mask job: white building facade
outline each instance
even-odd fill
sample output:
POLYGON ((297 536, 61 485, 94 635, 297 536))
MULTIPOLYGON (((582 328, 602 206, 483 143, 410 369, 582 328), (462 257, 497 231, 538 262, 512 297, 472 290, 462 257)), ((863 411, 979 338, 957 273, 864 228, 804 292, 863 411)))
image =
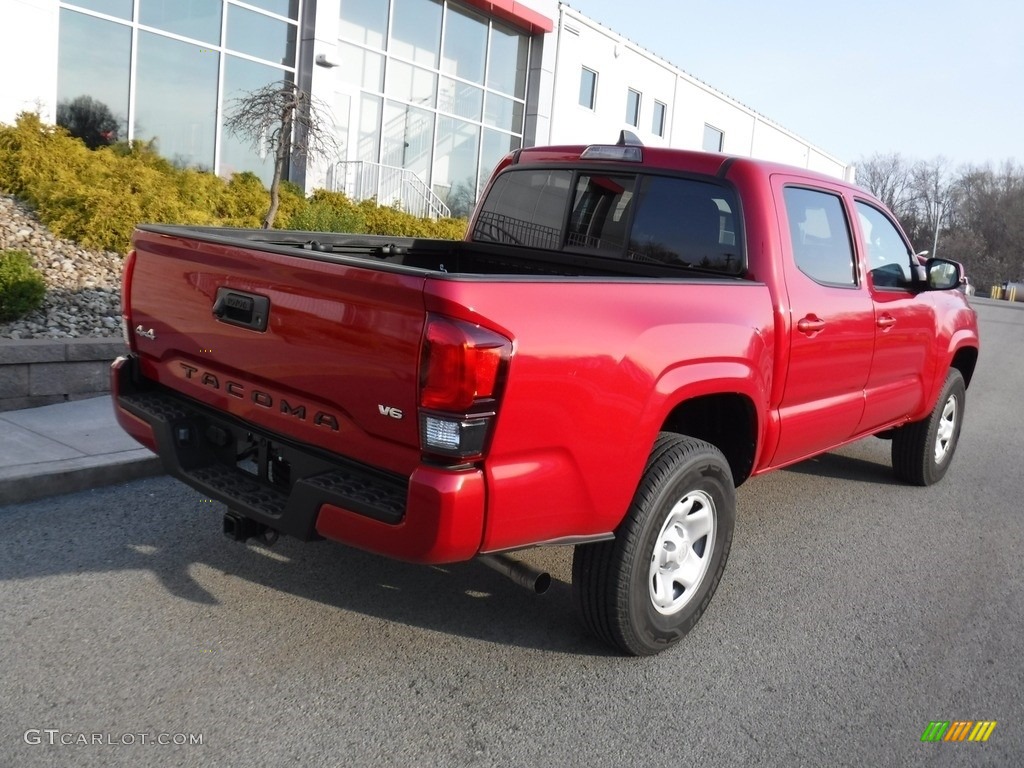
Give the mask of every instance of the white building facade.
POLYGON ((225 176, 247 170, 269 180, 270 158, 224 130, 223 121, 234 99, 267 83, 284 80, 297 84, 329 108, 337 139, 338 156, 291 168, 291 178, 308 189, 327 187, 402 205, 420 215, 466 214, 500 156, 521 146, 610 142, 625 128, 635 132, 646 144, 706 150, 773 160, 852 180, 854 168, 558 0, 320 0, 6 0, 0 12, 0 64, 10 74, 0 92, 0 122, 12 122, 20 111, 38 111, 47 122, 67 122, 70 113, 99 109, 114 128, 102 132, 108 140, 153 139, 160 153, 178 165, 207 169, 225 176))
POLYGON ((556 33, 557 49, 554 65, 553 107, 547 141, 557 144, 608 140, 624 127, 636 133, 645 144, 707 151, 760 158, 802 167, 852 181, 854 168, 767 118, 567 6, 561 4, 556 33))

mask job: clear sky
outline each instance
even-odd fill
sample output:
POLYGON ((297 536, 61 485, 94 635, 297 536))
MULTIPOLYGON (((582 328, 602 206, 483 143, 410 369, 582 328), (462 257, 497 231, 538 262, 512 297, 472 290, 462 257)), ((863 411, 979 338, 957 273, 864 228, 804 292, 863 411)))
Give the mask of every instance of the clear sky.
POLYGON ((848 163, 876 153, 897 152, 910 160, 946 157, 954 166, 991 163, 995 168, 1010 159, 1024 164, 1024 0, 702 0, 568 0, 570 6, 848 163))

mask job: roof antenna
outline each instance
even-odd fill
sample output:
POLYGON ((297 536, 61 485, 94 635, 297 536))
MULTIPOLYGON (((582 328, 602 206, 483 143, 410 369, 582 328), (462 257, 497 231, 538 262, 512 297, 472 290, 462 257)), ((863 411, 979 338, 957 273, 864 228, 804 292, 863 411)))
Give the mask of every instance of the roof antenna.
POLYGON ((644 147, 643 143, 637 135, 630 131, 624 129, 621 130, 619 139, 616 146, 635 146, 644 147))

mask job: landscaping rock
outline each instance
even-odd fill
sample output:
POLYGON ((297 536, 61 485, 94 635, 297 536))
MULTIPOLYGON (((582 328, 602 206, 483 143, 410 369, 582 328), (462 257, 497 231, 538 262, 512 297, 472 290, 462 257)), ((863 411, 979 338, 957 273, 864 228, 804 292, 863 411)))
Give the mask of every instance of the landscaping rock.
POLYGON ((72 242, 54 237, 26 206, 9 196, 0 195, 0 250, 16 249, 28 252, 46 281, 47 293, 43 304, 39 309, 16 321, 0 324, 0 339, 51 339, 89 337, 120 337, 120 282, 123 254, 112 252, 87 250, 72 242))

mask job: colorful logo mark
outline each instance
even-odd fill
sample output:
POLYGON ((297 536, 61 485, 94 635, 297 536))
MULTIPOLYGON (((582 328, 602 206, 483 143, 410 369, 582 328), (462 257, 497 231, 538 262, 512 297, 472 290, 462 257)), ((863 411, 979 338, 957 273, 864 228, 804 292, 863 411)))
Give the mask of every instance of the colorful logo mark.
POLYGON ((924 731, 921 737, 921 742, 961 742, 965 741, 976 742, 987 742, 997 724, 997 721, 931 721, 924 731))

